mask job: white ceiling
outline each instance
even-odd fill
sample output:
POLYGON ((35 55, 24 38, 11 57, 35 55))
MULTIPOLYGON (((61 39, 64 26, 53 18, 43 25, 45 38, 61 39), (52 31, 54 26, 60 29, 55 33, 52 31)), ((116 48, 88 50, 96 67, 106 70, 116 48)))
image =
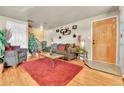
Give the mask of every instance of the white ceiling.
POLYGON ((34 21, 34 25, 36 26, 40 26, 40 24, 46 25, 44 26, 48 29, 52 28, 66 24, 70 23, 75 21, 82 20, 89 17, 94 16, 107 12, 113 11, 118 9, 117 7, 111 6, 0 6, 0 15, 1 15, 14 18, 24 20, 29 20, 29 19, 34 21))

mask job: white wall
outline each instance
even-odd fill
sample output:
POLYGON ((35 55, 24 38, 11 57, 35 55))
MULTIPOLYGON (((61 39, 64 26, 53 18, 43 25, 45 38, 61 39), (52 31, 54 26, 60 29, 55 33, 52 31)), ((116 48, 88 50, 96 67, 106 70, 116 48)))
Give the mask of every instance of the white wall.
MULTIPOLYGON (((0 17, 0 28, 6 28, 6 25, 7 21, 10 21, 21 24, 24 24, 26 28, 26 29, 25 33, 24 31, 25 35, 24 37, 21 38, 24 38, 23 42, 17 42, 20 43, 22 45, 23 44, 22 48, 28 48, 28 23, 24 21, 18 20, 12 18, 1 16, 0 17)), ((22 34, 21 32, 20 34, 22 34)))
POLYGON ((124 7, 119 7, 120 9, 120 35, 122 35, 122 37, 120 39, 120 63, 121 71, 124 78, 124 7))
MULTIPOLYGON (((78 26, 76 30, 72 30, 71 35, 63 36, 61 34, 62 38, 63 39, 58 39, 58 38, 60 34, 57 34, 56 31, 57 28, 64 27, 62 26, 52 29, 48 30, 44 32, 44 38, 47 42, 49 46, 50 44, 50 39, 53 38, 54 38, 54 42, 59 43, 76 43, 77 41, 77 39, 73 38, 73 36, 74 32, 77 36, 80 35, 81 35, 84 40, 85 38, 85 46, 88 52, 88 58, 91 59, 91 53, 92 55, 91 46, 92 48, 91 43, 92 39, 91 32, 92 31, 91 26, 92 21, 102 19, 109 17, 115 16, 119 15, 118 14, 117 10, 116 12, 105 13, 105 14, 100 15, 88 18, 83 20, 83 19, 79 21, 72 23, 66 25, 68 25, 73 26, 71 25, 76 25, 78 26)), ((64 26, 66 26, 65 24, 64 26)))

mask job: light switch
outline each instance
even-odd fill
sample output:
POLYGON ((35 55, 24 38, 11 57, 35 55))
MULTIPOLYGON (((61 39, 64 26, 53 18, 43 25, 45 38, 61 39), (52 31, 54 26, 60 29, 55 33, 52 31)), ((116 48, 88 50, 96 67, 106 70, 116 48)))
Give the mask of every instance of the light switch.
POLYGON ((122 38, 122 34, 120 34, 121 39, 122 38))

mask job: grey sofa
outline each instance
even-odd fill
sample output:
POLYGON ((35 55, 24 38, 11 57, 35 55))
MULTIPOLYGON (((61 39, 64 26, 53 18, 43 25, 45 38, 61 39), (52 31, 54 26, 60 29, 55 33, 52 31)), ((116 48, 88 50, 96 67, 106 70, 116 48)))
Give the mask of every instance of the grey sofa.
POLYGON ((77 50, 75 48, 70 45, 72 44, 57 44, 55 43, 51 45, 51 49, 53 53, 61 54, 64 55, 64 59, 71 60, 76 58, 75 50, 77 50), (65 46, 65 50, 63 51, 59 50, 58 47, 59 46, 61 45, 64 45, 65 46))
POLYGON ((8 51, 5 51, 4 62, 5 60, 5 66, 12 66, 20 64, 22 62, 27 59, 27 49, 21 49, 20 47, 20 49, 8 51))

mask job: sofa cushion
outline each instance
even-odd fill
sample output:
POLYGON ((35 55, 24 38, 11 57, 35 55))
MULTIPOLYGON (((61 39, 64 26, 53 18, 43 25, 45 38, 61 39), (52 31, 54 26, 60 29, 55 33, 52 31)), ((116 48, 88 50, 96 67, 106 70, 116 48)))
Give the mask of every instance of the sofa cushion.
POLYGON ((9 51, 14 50, 13 47, 9 46, 5 46, 5 51, 9 51))
POLYGON ((12 57, 17 55, 17 52, 14 50, 10 51, 5 51, 5 58, 8 57, 12 57))
POLYGON ((71 44, 66 44, 65 48, 66 52, 67 50, 70 45, 71 44))
POLYGON ((59 46, 55 43, 51 45, 51 47, 52 51, 56 51, 57 50, 57 46, 59 46))
POLYGON ((14 50, 19 50, 20 48, 20 46, 12 46, 14 50))
POLYGON ((55 53, 65 55, 66 53, 66 51, 61 51, 57 50, 56 52, 55 50, 55 53))

